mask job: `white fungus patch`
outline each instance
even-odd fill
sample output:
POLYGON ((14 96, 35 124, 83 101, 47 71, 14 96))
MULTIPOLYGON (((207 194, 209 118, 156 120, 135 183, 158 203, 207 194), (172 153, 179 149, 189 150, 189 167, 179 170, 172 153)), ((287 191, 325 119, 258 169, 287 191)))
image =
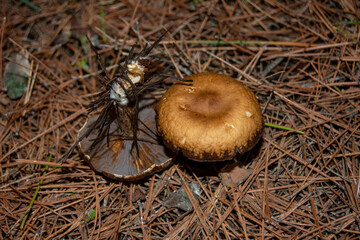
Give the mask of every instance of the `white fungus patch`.
MULTIPOLYGON (((139 75, 143 75, 145 70, 145 67, 139 64, 138 61, 132 61, 131 63, 127 65, 128 71, 132 74, 139 75)), ((134 84, 138 82, 132 80, 134 84)), ((141 78, 140 79, 141 81, 141 78)))
POLYGON ((225 126, 230 127, 230 128, 235 129, 235 126, 232 124, 226 122, 225 125, 225 126))
POLYGON ((131 80, 134 84, 138 83, 143 80, 142 78, 144 74, 145 68, 145 67, 139 64, 138 61, 132 61, 131 63, 127 65, 128 73, 129 71, 128 75, 131 80))
POLYGON ((183 145, 184 143, 185 145, 186 140, 186 136, 185 138, 184 136, 180 143, 183 145))
POLYGON ((184 110, 185 112, 187 109, 188 108, 184 105, 179 105, 180 109, 184 110))
MULTIPOLYGON (((140 65, 137 61, 132 61, 131 63, 127 65, 128 72, 128 76, 132 82, 134 84, 138 83, 143 80, 142 79, 145 70, 144 66, 140 65)), ((120 105, 125 106, 129 103, 129 101, 124 90, 120 85, 119 83, 115 82, 114 82, 110 91, 110 99, 117 101, 120 105)), ((123 81, 123 87, 124 87, 126 91, 127 89, 132 86, 127 82, 123 81)))
POLYGON ((195 88, 196 87, 190 87, 188 90, 189 93, 192 94, 194 92, 195 88))
POLYGON ((142 79, 143 78, 139 75, 128 74, 128 75, 130 79, 134 84, 140 82, 142 79))
POLYGON ((114 82, 110 91, 110 99, 117 101, 119 104, 124 106, 128 104, 129 101, 126 96, 124 89, 116 82, 114 82))

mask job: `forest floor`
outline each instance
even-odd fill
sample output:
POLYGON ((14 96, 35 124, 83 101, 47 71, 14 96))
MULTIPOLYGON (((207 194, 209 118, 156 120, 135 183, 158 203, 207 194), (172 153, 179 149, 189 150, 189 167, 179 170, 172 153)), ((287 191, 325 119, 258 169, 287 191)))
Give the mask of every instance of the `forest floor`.
MULTIPOLYGON (((1 2, 0 56, 0 235, 2 239, 303 239, 358 239, 360 234, 359 173, 360 149, 360 2, 348 0, 278 1, 273 0, 217 1, 163 1, 159 0, 139 1, 5 1, 1 2), (227 185, 218 170, 220 165, 190 161, 179 155, 173 165, 139 181, 127 182, 110 179, 92 170, 88 163, 81 158, 77 150, 62 162, 56 162, 76 141, 78 131, 87 120, 86 107, 102 89, 98 76, 101 69, 86 37, 92 39, 109 76, 113 76, 119 71, 117 67, 132 45, 138 44, 137 52, 146 42, 153 43, 167 30, 163 40, 150 54, 159 62, 151 71, 181 78, 191 74, 207 71, 227 74, 243 83, 253 90, 260 103, 265 124, 263 137, 251 153, 236 157, 241 166, 238 175, 233 176, 240 184, 227 185), (185 208, 179 207, 180 203, 165 204, 174 191, 181 195, 181 201, 191 204, 185 208), (17 82, 20 86, 18 90, 14 87, 17 82), (13 76, 21 71, 20 77, 13 76)), ((170 84, 162 84, 151 90, 162 94, 170 84)))

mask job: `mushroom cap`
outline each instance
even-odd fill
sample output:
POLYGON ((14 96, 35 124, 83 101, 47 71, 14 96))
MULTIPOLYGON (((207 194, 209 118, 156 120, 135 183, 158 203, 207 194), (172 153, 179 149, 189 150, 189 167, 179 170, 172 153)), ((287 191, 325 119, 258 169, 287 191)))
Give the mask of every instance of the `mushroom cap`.
POLYGON ((259 140, 262 136, 264 125, 260 107, 256 97, 252 91, 243 84, 228 76, 221 74, 207 72, 189 76, 184 79, 193 80, 193 82, 188 84, 184 83, 176 84, 170 87, 160 100, 157 106, 157 120, 158 132, 163 136, 164 142, 168 147, 174 151, 181 151, 187 157, 193 160, 204 161, 219 161, 232 159, 238 153, 242 154, 252 148, 259 140))
MULTIPOLYGON (((110 139, 108 145, 106 137, 93 148, 89 149, 97 135, 95 130, 88 137, 83 139, 78 145, 80 152, 84 159, 88 162, 92 169, 105 175, 113 179, 129 181, 135 181, 148 176, 156 172, 167 168, 173 161, 174 154, 163 146, 157 134, 156 128, 154 104, 156 100, 140 100, 139 120, 138 141, 139 155, 137 155, 135 146, 133 144, 133 140, 120 137, 117 128, 117 121, 113 122, 110 127, 110 139)), ((97 119, 98 115, 94 115, 86 122, 79 132, 78 137, 82 135, 91 125, 97 119)))

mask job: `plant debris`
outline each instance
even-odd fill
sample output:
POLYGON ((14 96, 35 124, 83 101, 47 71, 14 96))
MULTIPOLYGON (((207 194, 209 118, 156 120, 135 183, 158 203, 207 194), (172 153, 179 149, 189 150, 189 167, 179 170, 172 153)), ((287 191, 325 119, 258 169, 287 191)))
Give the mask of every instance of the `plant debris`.
POLYGON ((5 89, 9 98, 12 99, 18 99, 26 92, 27 88, 28 79, 30 75, 30 63, 27 54, 23 53, 16 53, 10 56, 10 62, 7 63, 4 74, 3 79, 5 89))
POLYGON ((247 168, 236 165, 232 169, 224 171, 221 171, 219 174, 223 185, 229 187, 237 187, 238 185, 242 183, 253 173, 253 169, 249 168, 247 168))
MULTIPOLYGON (((310 1, 257 0, 235 1, 55 1, 34 0, 30 1, 42 11, 35 10, 21 1, 5 1, 0 2, 2 13, 0 28, 0 103, 0 236, 9 239, 342 239, 358 239, 360 232, 359 224, 360 148, 360 47, 359 1, 344 0, 310 1), (97 77, 102 70, 84 36, 91 37, 111 80, 118 72, 117 68, 129 54, 134 43, 140 49, 155 42, 167 29, 167 34, 157 48, 153 49, 150 57, 158 60, 151 68, 152 73, 163 73, 181 78, 204 71, 226 74, 247 85, 255 94, 259 101, 266 125, 263 136, 245 165, 254 171, 240 184, 230 188, 223 184, 216 174, 221 168, 208 174, 191 167, 181 155, 170 168, 136 182, 128 183, 111 180, 96 172, 75 151, 61 164, 56 162, 72 145, 85 121, 95 113, 87 114, 87 107, 102 90, 97 77), (13 53, 24 53, 30 64, 25 67, 31 72, 28 85, 33 87, 16 99, 10 100, 5 91, 5 71, 13 53), (176 207, 167 208, 162 202, 171 194, 183 187, 193 209, 185 212, 176 207), (200 185, 201 197, 197 199, 190 189, 190 183, 200 185), (133 195, 135 188, 145 195, 144 200, 133 195), (85 222, 91 209, 95 219, 85 222), (46 162, 50 153, 53 157, 52 162, 46 162), (28 216, 21 230, 22 221, 28 212, 28 216)), ((168 80, 150 90, 158 100, 173 82, 168 80)), ((201 169, 208 169, 213 166, 202 162, 201 169)))
MULTIPOLYGON (((177 190, 172 192, 162 203, 162 205, 166 206, 168 208, 178 208, 184 211, 189 211, 193 210, 193 206, 183 186, 181 188, 177 190)), ((191 192, 194 196, 197 201, 200 199, 200 190, 201 190, 200 186, 198 182, 191 182, 189 185, 191 192)))

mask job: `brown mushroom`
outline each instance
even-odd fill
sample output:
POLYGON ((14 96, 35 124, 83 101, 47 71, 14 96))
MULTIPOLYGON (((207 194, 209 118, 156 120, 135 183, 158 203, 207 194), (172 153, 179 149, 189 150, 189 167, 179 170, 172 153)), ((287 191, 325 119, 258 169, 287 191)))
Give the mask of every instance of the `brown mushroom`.
POLYGON ((175 151, 181 151, 187 157, 194 160, 205 161, 219 161, 232 159, 238 153, 242 154, 252 148, 261 138, 264 126, 260 106, 253 92, 243 84, 228 76, 222 74, 212 73, 201 73, 186 77, 185 79, 190 79, 194 81, 188 84, 184 83, 174 85, 168 89, 159 102, 157 106, 157 120, 158 132, 163 136, 164 142, 169 148, 175 151))
MULTIPOLYGON (((86 138, 85 138, 78 144, 81 154, 94 170, 114 179, 133 181, 138 180, 163 169, 167 167, 172 163, 174 154, 159 142, 156 128, 154 104, 155 100, 146 100, 142 99, 139 104, 140 106, 139 117, 139 125, 137 142, 139 151, 138 155, 133 141, 130 137, 119 136, 117 121, 111 123, 109 134, 109 143, 106 136, 98 144, 92 144, 94 140, 98 138, 95 131, 86 138)), ((98 116, 96 115, 88 119, 88 120, 79 132, 78 136, 82 136, 92 125, 98 116)), ((132 129, 130 123, 128 129, 127 135, 131 137, 132 129)), ((125 120, 120 124, 127 124, 125 120)), ((121 129, 127 129, 123 127, 121 129)))

